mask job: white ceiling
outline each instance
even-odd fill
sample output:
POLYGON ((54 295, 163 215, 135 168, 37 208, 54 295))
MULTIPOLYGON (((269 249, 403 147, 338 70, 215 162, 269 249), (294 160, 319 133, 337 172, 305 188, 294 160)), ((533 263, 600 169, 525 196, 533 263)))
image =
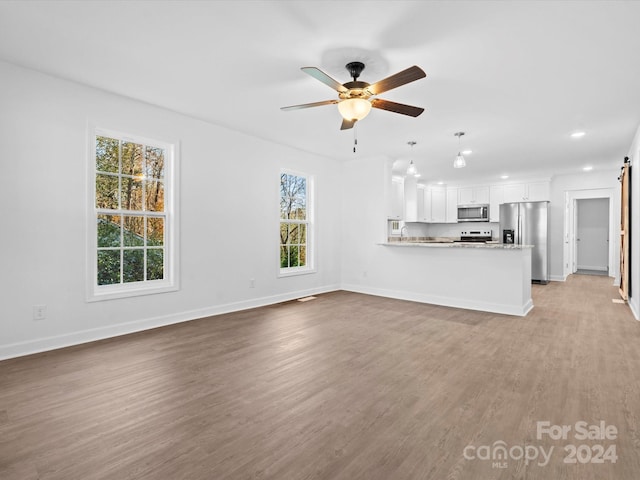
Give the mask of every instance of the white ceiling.
POLYGON ((401 170, 412 156, 426 181, 460 182, 497 179, 502 174, 517 176, 578 172, 586 165, 594 166, 593 173, 620 165, 640 122, 640 2, 632 1, 453 1, 231 1, 0 1, 0 59, 158 105, 246 133, 328 157, 343 159, 383 155, 396 161, 401 170), (353 154, 353 130, 339 131, 340 117, 335 105, 285 112, 279 107, 337 98, 335 91, 299 70, 302 66, 317 66, 342 83, 350 80, 343 65, 357 59, 367 64, 360 80, 372 83, 415 64, 427 72, 427 77, 383 94, 379 97, 426 108, 421 117, 413 118, 376 109, 357 126, 358 152, 353 154), (464 169, 454 170, 451 165, 458 149, 455 131, 466 131, 461 147, 473 150, 464 169), (581 140, 571 139, 568 135, 577 129, 588 132, 581 140), (407 141, 418 141, 411 155, 407 141))

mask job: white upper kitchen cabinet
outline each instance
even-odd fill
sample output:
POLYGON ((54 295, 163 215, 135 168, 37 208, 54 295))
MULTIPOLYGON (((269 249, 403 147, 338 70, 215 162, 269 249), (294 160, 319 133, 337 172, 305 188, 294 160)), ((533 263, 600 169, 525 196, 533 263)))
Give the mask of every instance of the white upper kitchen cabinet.
POLYGON ((527 201, 550 201, 550 182, 537 182, 527 184, 527 201))
POLYGON ((512 184, 508 185, 503 185, 503 203, 521 202, 526 200, 525 184, 512 184))
POLYGON ((415 177, 406 177, 404 180, 404 222, 418 222, 418 185, 415 177))
POLYGON ((426 199, 427 193, 425 187, 421 185, 418 185, 417 192, 417 222, 429 222, 428 214, 430 217, 430 199, 429 202, 428 209, 427 211, 426 199))
POLYGON ((388 204, 388 211, 387 218, 393 220, 402 220, 404 205, 404 180, 399 177, 392 177, 390 197, 388 204))
POLYGON ((457 208, 459 195, 458 188, 446 188, 446 223, 457 223, 458 220, 457 215, 457 208))
POLYGON ((447 202, 447 198, 446 194, 447 192, 445 188, 430 188, 431 204, 431 223, 446 223, 447 202))
POLYGON ((549 182, 532 182, 534 183, 513 184, 503 185, 503 203, 534 201, 548 201, 550 196, 550 191, 549 182))
POLYGON ((472 186, 470 187, 462 187, 458 188, 458 205, 488 204, 489 204, 490 200, 490 190, 488 186, 472 186))

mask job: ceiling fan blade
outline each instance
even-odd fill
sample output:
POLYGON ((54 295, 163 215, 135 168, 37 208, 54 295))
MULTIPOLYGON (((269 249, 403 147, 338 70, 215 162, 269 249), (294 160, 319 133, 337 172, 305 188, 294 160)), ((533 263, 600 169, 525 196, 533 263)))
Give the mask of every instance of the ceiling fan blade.
POLYGON ((339 103, 339 101, 337 100, 325 100, 327 101, 323 101, 311 103, 296 105, 291 106, 281 107, 281 110, 285 111, 302 109, 320 106, 339 103))
POLYGON ((372 107, 389 111, 410 116, 415 117, 419 116, 424 110, 424 108, 417 107, 398 103, 376 98, 371 100, 372 107))
POLYGON ((413 66, 391 76, 377 82, 366 88, 373 96, 409 83, 422 78, 426 77, 426 73, 418 66, 413 66))
POLYGON ((357 120, 356 119, 346 120, 348 119, 343 119, 343 121, 340 130, 344 130, 353 128, 357 120))
POLYGON ((346 92, 349 90, 340 83, 319 69, 315 67, 302 67, 301 70, 306 73, 310 75, 335 90, 339 92, 346 92))

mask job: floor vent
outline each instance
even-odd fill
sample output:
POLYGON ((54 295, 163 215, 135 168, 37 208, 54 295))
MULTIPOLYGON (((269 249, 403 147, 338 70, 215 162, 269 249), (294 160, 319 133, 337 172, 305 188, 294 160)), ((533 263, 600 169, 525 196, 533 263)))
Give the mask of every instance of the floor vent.
POLYGON ((300 302, 305 302, 316 299, 316 297, 312 296, 306 296, 308 297, 303 297, 296 300, 300 302))

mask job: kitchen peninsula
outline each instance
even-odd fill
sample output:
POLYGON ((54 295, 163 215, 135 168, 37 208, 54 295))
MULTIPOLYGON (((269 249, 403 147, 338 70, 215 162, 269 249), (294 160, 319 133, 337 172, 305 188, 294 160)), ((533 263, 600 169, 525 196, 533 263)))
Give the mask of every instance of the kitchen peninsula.
POLYGON ((531 246, 496 243, 469 243, 448 241, 440 239, 421 239, 417 240, 390 241, 379 244, 381 254, 386 260, 386 265, 393 265, 393 271, 388 273, 384 295, 427 303, 520 316, 525 316, 533 306, 531 295, 531 246))

